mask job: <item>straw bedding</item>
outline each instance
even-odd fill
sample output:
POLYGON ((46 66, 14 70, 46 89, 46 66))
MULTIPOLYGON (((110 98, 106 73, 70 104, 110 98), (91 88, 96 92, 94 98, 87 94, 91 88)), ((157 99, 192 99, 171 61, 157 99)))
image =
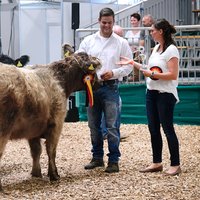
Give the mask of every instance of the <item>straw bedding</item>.
MULTIPOLYGON (((59 173, 61 177, 60 181, 56 182, 50 183, 47 175, 47 157, 45 149, 45 141, 42 141, 43 151, 41 158, 41 163, 43 178, 32 178, 30 174, 32 162, 27 142, 25 140, 17 141, 10 141, 7 145, 1 163, 1 170, 2 182, 5 194, 0 193, 0 199, 18 199, 22 200, 27 199, 34 199, 41 200, 45 199, 88 200, 133 200, 189 200, 187 199, 196 200, 200 199, 200 126, 188 126, 174 125, 179 139, 180 146, 182 173, 180 176, 171 177, 165 176, 161 173, 143 174, 138 172, 139 169, 147 165, 151 162, 151 150, 149 133, 146 125, 121 125, 121 133, 128 137, 121 142, 120 149, 122 154, 120 162, 120 173, 110 174, 105 173, 103 168, 91 170, 84 170, 84 165, 90 161, 91 157, 91 146, 88 126, 86 122, 79 122, 75 123, 65 123, 58 147, 56 161, 59 173)), ((165 170, 169 165, 169 157, 167 145, 165 137, 163 137, 164 141, 163 154, 163 162, 165 170)), ((107 141, 105 141, 105 162, 107 162, 107 141)))

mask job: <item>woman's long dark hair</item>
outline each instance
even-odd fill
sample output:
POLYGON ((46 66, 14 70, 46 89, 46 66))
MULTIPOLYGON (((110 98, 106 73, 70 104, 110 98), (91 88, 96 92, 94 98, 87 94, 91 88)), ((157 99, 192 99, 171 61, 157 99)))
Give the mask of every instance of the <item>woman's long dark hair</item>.
POLYGON ((167 47, 171 45, 172 44, 174 44, 176 47, 176 44, 173 38, 172 39, 172 34, 176 33, 176 30, 174 26, 169 23, 166 19, 158 19, 154 24, 155 29, 160 30, 162 29, 163 31, 163 40, 164 38, 163 53, 167 48, 167 47))

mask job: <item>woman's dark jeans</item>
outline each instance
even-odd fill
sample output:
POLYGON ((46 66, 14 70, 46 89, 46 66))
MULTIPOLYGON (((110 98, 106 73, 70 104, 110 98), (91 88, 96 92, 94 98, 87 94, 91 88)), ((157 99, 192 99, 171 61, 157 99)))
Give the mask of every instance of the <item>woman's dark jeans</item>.
POLYGON ((148 125, 151 136, 151 140, 153 156, 153 163, 158 163, 162 162, 162 153, 163 143, 160 129, 160 125, 162 125, 162 127, 166 136, 168 144, 170 154, 171 166, 175 166, 180 165, 179 147, 179 143, 174 129, 173 122, 173 117, 174 107, 176 103, 176 99, 173 94, 169 93, 162 93, 156 90, 147 90, 146 97, 146 105, 147 113, 148 125))

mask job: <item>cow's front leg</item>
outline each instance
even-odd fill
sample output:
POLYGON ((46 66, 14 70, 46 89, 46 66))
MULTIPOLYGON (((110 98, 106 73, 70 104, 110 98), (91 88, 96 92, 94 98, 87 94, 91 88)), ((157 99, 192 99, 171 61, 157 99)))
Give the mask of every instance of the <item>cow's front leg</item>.
MULTIPOLYGON (((0 132, 0 135, 2 135, 0 138, 0 161, 1 163, 1 159, 6 145, 8 141, 9 136, 7 133, 7 137, 0 132)), ((0 192, 4 192, 3 189, 1 181, 1 174, 0 175, 0 192)), ((1 173, 1 170, 0 172, 1 173)))
POLYGON ((42 177, 40 162, 40 157, 42 150, 41 150, 42 148, 41 147, 40 138, 36 138, 28 140, 31 152, 31 154, 33 161, 32 167, 32 171, 31 173, 33 177, 42 177))
MULTIPOLYGON (((1 174, 0 175, 0 192, 3 192, 3 189, 1 181, 1 174)), ((0 160, 1 162, 2 152, 1 150, 2 150, 0 146, 0 160)), ((1 170, 0 172, 1 173, 1 170)))

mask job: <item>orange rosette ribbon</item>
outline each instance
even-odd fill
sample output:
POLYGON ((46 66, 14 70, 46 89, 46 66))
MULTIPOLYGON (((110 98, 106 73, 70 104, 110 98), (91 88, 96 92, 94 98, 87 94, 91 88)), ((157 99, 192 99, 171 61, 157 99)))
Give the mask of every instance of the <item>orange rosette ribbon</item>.
MULTIPOLYGON (((162 69, 161 68, 157 66, 154 66, 150 68, 151 71, 157 73, 155 72, 159 73, 162 73, 162 69)), ((159 80, 156 78, 150 78, 153 80, 159 80)))
POLYGON ((84 78, 84 82, 86 85, 87 89, 87 93, 89 102, 89 106, 92 107, 94 103, 93 93, 91 83, 93 80, 93 76, 91 75, 86 75, 84 78))

